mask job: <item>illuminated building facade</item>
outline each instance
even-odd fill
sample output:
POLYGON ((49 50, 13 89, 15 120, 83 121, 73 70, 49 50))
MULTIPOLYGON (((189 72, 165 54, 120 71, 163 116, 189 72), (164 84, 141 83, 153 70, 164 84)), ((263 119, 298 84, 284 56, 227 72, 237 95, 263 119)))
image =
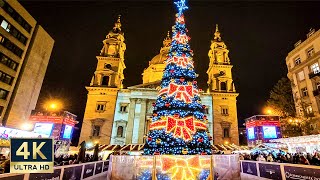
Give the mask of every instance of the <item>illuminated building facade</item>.
POLYGON ((245 119, 245 121, 247 138, 248 146, 251 147, 255 146, 259 144, 266 143, 273 139, 277 139, 282 137, 280 126, 280 118, 279 116, 269 115, 256 115, 245 119))
POLYGON ((35 108, 44 77, 51 53, 53 47, 54 41, 50 36, 24 8, 15 0, 0 0, 0 68, 0 121, 3 126, 11 127, 20 129, 22 124, 28 121, 31 111, 35 108))
POLYGON ((320 120, 319 122, 320 116, 319 112, 320 108, 320 66, 319 68, 320 60, 320 30, 316 31, 314 29, 310 29, 310 31, 307 35, 307 39, 302 42, 301 40, 296 43, 294 49, 288 53, 286 58, 286 62, 288 70, 288 77, 292 83, 292 91, 295 103, 296 111, 298 116, 306 115, 314 120, 309 123, 313 134, 319 134, 320 120))
MULTIPOLYGON (((160 84, 165 66, 166 57, 170 48, 171 38, 169 33, 165 38, 159 54, 149 61, 149 66, 143 71, 142 76, 143 84, 133 86, 125 88, 122 87, 122 80, 124 79, 123 70, 127 67, 125 66, 124 53, 126 49, 124 38, 124 33, 122 32, 120 18, 119 18, 103 42, 103 47, 99 56, 97 56, 98 64, 90 85, 86 87, 88 91, 88 96, 79 143, 83 141, 104 144, 141 144, 145 142, 146 135, 149 130, 149 126, 153 110, 153 104, 157 98, 160 84)), ((202 104, 206 106, 206 112, 210 134, 213 135, 215 144, 233 143, 239 145, 236 100, 237 94, 233 85, 230 60, 229 60, 227 47, 221 39, 220 32, 216 28, 215 38, 212 42, 209 53, 210 63, 208 71, 209 80, 208 82, 210 87, 208 92, 204 92, 200 90, 202 104), (220 70, 226 73, 220 75, 220 70)))

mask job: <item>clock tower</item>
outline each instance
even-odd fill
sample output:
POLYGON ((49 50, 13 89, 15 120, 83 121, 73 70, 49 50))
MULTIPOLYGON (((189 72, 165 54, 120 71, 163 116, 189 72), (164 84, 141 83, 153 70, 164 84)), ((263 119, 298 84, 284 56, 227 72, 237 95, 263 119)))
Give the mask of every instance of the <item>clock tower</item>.
POLYGON ((211 96, 212 94, 214 121, 214 144, 228 144, 233 143, 237 145, 239 144, 238 129, 237 108, 236 103, 236 98, 239 94, 236 91, 232 77, 232 69, 233 65, 231 65, 230 60, 228 55, 229 51, 227 47, 221 37, 221 33, 219 32, 218 25, 216 25, 216 29, 214 34, 214 38, 211 42, 210 50, 208 54, 210 62, 209 63, 209 67, 207 71, 208 77, 208 85, 211 96))

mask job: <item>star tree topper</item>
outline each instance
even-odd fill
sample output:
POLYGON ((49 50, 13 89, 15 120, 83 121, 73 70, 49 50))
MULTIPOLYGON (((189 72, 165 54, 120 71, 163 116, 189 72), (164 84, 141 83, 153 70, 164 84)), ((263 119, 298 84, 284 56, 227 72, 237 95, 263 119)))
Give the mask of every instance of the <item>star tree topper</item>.
POLYGON ((179 14, 182 14, 184 10, 188 9, 188 8, 185 3, 185 0, 180 0, 176 2, 175 3, 179 12, 179 14))

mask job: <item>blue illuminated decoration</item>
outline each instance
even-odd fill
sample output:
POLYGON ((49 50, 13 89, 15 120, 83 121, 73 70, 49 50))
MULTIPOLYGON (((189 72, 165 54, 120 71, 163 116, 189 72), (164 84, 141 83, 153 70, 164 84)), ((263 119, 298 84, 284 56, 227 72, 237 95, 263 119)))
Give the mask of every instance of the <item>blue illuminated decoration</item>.
MULTIPOLYGON (((187 34, 188 30, 186 26, 183 12, 188 8, 185 0, 180 0, 175 3, 177 9, 176 20, 172 30, 172 40, 169 52, 166 61, 166 65, 162 79, 158 96, 154 105, 152 120, 144 148, 144 155, 151 155, 169 154, 176 155, 208 155, 212 154, 211 149, 211 142, 212 138, 208 130, 207 125, 208 120, 204 113, 206 107, 202 103, 200 97, 196 79, 197 75, 194 69, 193 53, 189 44, 190 38, 187 34)), ((204 171, 202 177, 207 175, 204 171)), ((143 177, 148 177, 146 173, 143 177)))

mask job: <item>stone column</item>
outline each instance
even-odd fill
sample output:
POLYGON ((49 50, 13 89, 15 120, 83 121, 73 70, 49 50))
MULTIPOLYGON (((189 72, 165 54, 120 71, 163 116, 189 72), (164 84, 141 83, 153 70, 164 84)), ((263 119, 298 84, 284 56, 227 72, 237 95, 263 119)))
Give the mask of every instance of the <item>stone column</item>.
POLYGON ((135 98, 131 98, 130 101, 130 106, 129 110, 128 121, 126 129, 126 144, 131 144, 132 142, 133 126, 134 118, 135 114, 136 100, 135 98))
POLYGON ((138 143, 141 144, 143 143, 144 133, 145 133, 146 113, 146 109, 147 99, 142 99, 141 102, 140 119, 139 123, 138 138, 138 143))

